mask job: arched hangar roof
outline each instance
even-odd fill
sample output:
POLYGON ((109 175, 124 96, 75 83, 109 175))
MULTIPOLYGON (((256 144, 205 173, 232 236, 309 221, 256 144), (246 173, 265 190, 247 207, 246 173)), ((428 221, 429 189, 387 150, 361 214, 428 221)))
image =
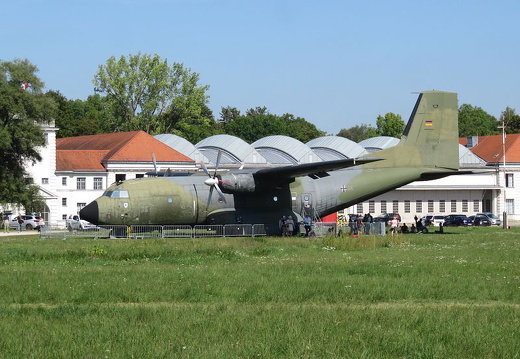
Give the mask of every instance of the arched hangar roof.
POLYGON ((252 145, 260 154, 266 158, 269 163, 274 164, 296 164, 317 162, 321 160, 317 154, 313 152, 311 148, 307 145, 298 140, 295 139, 288 136, 275 135, 262 138, 254 142, 252 145))
POLYGON ((194 146, 213 162, 211 163, 215 163, 220 149, 222 152, 220 163, 224 164, 235 164, 239 165, 246 164, 268 164, 268 161, 260 154, 256 151, 254 147, 238 137, 224 134, 214 135, 202 140, 194 146))
POLYGON ((168 146, 185 155, 193 159, 197 163, 203 162, 207 164, 210 160, 202 154, 192 143, 182 137, 172 134, 160 134, 153 137, 162 142, 168 146))
POLYGON ((339 136, 323 136, 307 142, 307 145, 324 161, 335 160, 349 158, 355 158, 367 153, 367 151, 362 146, 347 138, 339 136))
POLYGON ((379 137, 374 137, 363 140, 358 144, 365 148, 368 153, 370 153, 384 149, 392 147, 398 144, 400 140, 396 138, 387 136, 377 136, 379 137))

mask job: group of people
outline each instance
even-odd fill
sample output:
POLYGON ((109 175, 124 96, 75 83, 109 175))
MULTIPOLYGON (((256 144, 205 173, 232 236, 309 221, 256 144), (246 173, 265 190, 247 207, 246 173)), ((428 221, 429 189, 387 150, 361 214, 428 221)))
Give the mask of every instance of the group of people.
MULTIPOLYGON (((282 216, 279 221, 279 225, 280 235, 285 237, 286 236, 294 236, 300 234, 300 223, 296 222, 293 216, 282 216)), ((305 231, 304 237, 309 237, 312 226, 312 221, 311 217, 307 215, 302 221, 305 231)))
POLYGON ((350 215, 349 220, 350 235, 366 234, 367 235, 371 233, 371 229, 373 221, 373 217, 369 212, 363 215, 357 214, 350 215))
MULTIPOLYGON (((10 229, 9 227, 10 223, 10 219, 8 214, 4 214, 3 217, 3 231, 4 233, 8 233, 10 229)), ((17 232, 22 232, 24 220, 21 214, 18 214, 16 217, 17 228, 17 232)))
MULTIPOLYGON (((9 233, 10 229, 10 221, 9 214, 3 214, 2 218, 3 226, 3 232, 5 233, 9 233)), ((15 217, 16 221, 16 229, 19 234, 23 231, 24 220, 23 215, 19 214, 15 217)), ((43 216, 39 218, 39 219, 38 231, 42 231, 40 230, 45 226, 45 222, 43 216)))

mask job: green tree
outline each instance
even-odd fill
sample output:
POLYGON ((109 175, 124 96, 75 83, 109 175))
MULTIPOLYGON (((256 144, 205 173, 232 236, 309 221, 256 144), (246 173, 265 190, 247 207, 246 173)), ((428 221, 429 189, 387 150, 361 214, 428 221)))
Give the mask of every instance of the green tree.
POLYGON ((499 120, 500 125, 505 122, 505 127, 506 133, 520 133, 520 116, 516 113, 514 108, 506 107, 506 108, 502 113, 499 120))
POLYGON ((287 130, 286 134, 291 137, 295 138, 304 143, 305 143, 311 140, 325 135, 325 132, 320 130, 313 124, 307 121, 301 117, 296 117, 291 114, 285 114, 281 117, 282 121, 287 122, 287 130))
POLYGON ((42 94, 43 82, 36 76, 37 68, 26 59, 16 59, 12 61, 0 61, 0 203, 9 203, 21 205, 28 209, 36 198, 34 194, 38 189, 28 184, 25 168, 27 163, 34 163, 41 160, 37 147, 45 145, 45 138, 39 123, 52 121, 56 105, 52 99, 42 94))
POLYGON ((179 80, 171 106, 168 109, 164 120, 160 121, 155 132, 172 132, 187 139, 192 143, 196 143, 206 137, 213 135, 215 132, 216 124, 211 109, 207 106, 209 97, 206 93, 210 86, 199 86, 199 74, 185 68, 180 64, 174 64, 175 73, 179 80))
POLYGON ((246 110, 246 115, 239 116, 235 119, 228 121, 225 125, 224 129, 225 133, 241 138, 248 143, 252 143, 261 138, 273 135, 285 135, 299 140, 305 143, 312 139, 325 135, 323 131, 318 130, 315 125, 311 124, 303 118, 295 116, 291 114, 285 114, 281 116, 270 114, 266 107, 257 107, 246 110))
POLYGON ((211 127, 213 118, 207 105, 209 97, 206 93, 210 86, 199 86, 199 74, 191 71, 179 63, 175 63, 171 66, 157 55, 150 55, 138 53, 137 55, 121 56, 118 60, 114 57, 109 58, 105 65, 100 65, 93 81, 97 92, 105 94, 113 105, 115 115, 110 126, 110 131, 124 131, 143 130, 151 134, 165 132, 178 132, 182 135, 187 131, 192 134, 201 131, 193 127, 211 127))
POLYGON ((393 137, 400 138, 405 128, 405 124, 400 115, 392 113, 387 113, 383 118, 380 114, 377 118, 376 125, 376 132, 377 136, 388 136, 393 137))
MULTIPOLYGON (((45 94, 54 100, 57 105, 57 110, 55 116, 55 120, 56 126, 60 129, 57 133, 58 137, 70 137, 103 133, 107 123, 110 123, 111 113, 109 109, 111 107, 107 100, 96 94, 88 97, 87 101, 78 100, 68 100, 60 93, 56 91, 50 91, 45 94)), ((110 128, 106 128, 106 132, 110 132, 110 128)))
POLYGON ((218 121, 221 122, 226 123, 233 120, 237 119, 240 115, 240 111, 236 108, 235 107, 227 106, 228 107, 223 107, 221 108, 220 117, 218 121))
POLYGON ((490 115, 481 108, 466 104, 464 104, 459 107, 458 115, 459 137, 495 135, 497 132, 497 123, 496 118, 490 115))
POLYGON ((362 124, 363 125, 358 125, 351 127, 347 129, 341 129, 337 135, 338 136, 347 138, 357 143, 369 138, 377 136, 376 129, 371 126, 372 125, 362 124))

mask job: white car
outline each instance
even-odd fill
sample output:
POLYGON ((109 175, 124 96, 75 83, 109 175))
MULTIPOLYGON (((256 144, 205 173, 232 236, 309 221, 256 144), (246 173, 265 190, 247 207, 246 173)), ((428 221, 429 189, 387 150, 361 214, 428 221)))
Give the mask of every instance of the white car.
POLYGON ((78 230, 84 231, 93 230, 97 230, 98 228, 97 226, 85 220, 83 220, 78 216, 80 215, 71 215, 66 221, 66 226, 69 231, 78 230))
MULTIPOLYGON (((22 225, 22 230, 31 230, 38 229, 40 217, 39 216, 29 215, 22 215, 23 222, 22 225)), ((9 228, 13 229, 17 229, 18 227, 18 216, 14 215, 11 219, 9 223, 9 228)))
POLYGON ((437 214, 428 214, 424 216, 419 220, 422 222, 423 226, 431 225, 436 226, 440 226, 440 224, 443 224, 445 216, 437 214))

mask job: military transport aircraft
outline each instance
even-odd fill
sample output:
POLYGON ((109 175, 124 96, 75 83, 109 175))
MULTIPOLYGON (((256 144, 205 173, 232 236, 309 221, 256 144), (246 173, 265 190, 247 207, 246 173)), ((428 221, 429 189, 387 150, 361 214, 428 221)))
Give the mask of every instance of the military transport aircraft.
POLYGON ((307 214, 313 217, 321 217, 335 212, 414 181, 435 179, 458 173, 459 164, 458 147, 458 116, 457 93, 426 91, 420 94, 400 141, 396 146, 356 158, 259 169, 243 169, 217 174, 219 158, 212 176, 203 164, 203 171, 189 176, 176 176, 148 177, 124 181, 110 186, 103 195, 79 211, 82 218, 98 225, 136 225, 159 224, 165 225, 228 224, 238 223, 265 224, 267 234, 278 234, 278 218, 290 215, 299 220, 307 214))

